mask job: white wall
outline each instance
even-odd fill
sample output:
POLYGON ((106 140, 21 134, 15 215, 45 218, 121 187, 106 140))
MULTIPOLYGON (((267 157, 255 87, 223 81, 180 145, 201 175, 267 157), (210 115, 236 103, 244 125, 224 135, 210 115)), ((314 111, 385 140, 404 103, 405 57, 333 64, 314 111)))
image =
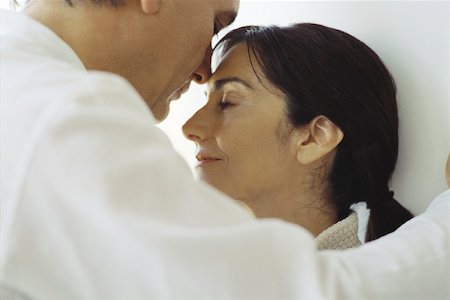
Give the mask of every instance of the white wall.
MULTIPOLYGON (((400 125, 400 150, 399 159, 392 183, 396 198, 415 213, 421 213, 434 196, 445 189, 444 166, 450 147, 450 6, 448 1, 442 2, 422 1, 424 2, 389 1, 371 2, 353 1, 349 2, 285 1, 241 1, 241 8, 237 19, 232 28, 250 24, 287 24, 295 22, 314 22, 343 30, 362 40, 378 53, 393 74, 398 87, 398 98, 400 125)), ((180 130, 181 126, 205 101, 203 86, 194 86, 183 98, 172 105, 172 111, 167 120, 160 125, 169 135, 178 151, 192 164, 194 160, 194 146, 183 138, 180 130)))

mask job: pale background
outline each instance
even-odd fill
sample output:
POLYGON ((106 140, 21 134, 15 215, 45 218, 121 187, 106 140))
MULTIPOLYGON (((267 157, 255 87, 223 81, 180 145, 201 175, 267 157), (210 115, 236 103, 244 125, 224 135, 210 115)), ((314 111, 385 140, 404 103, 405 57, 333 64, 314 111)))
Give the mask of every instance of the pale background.
MULTIPOLYGON (((231 28, 252 24, 287 24, 297 22, 313 22, 344 30, 365 42, 381 57, 392 73, 398 86, 398 100, 400 124, 400 150, 398 164, 392 180, 392 188, 397 199, 415 214, 422 212, 433 198, 446 189, 444 174, 445 163, 450 149, 450 9, 449 1, 436 2, 426 1, 417 2, 395 1, 351 1, 347 2, 337 1, 242 1, 238 17, 231 28)), ((204 87, 195 85, 180 100, 173 103, 169 118, 159 125, 168 134, 177 150, 193 165, 195 149, 194 145, 182 137, 181 126, 205 101, 204 87)))

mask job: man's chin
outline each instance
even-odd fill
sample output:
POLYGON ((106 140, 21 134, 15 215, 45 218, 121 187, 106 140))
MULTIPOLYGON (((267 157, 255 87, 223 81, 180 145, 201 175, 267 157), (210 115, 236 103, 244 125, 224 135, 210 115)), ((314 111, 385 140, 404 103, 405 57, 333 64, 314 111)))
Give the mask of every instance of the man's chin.
POLYGON ((156 118, 157 123, 159 123, 165 120, 168 115, 170 110, 169 111, 169 107, 167 110, 163 111, 158 111, 153 113, 155 120, 156 118))
POLYGON ((150 110, 152 113, 157 122, 158 123, 162 122, 168 116, 170 109, 170 101, 166 100, 167 101, 159 101, 155 104, 151 106, 149 106, 150 110))
MULTIPOLYGON (((151 109, 156 120, 159 122, 163 121, 168 115, 170 110, 170 103, 173 101, 180 99, 183 94, 188 91, 188 90, 190 86, 190 81, 179 88, 168 97, 166 98, 165 105, 163 108, 162 105, 158 105, 158 107, 151 107, 151 109)), ((157 103, 162 103, 159 101, 157 101, 157 103)))

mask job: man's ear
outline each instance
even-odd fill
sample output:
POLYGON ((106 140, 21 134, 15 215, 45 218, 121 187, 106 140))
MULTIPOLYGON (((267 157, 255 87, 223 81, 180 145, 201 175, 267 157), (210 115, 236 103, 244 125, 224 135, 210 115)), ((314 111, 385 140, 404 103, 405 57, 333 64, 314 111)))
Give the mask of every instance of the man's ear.
POLYGON ((155 14, 157 13, 160 7, 161 1, 162 0, 141 0, 141 5, 142 9, 145 13, 150 15, 155 14))
POLYGON ((338 144, 342 141, 344 135, 340 128, 324 116, 318 116, 301 128, 302 134, 298 135, 297 146, 297 155, 296 157, 298 162, 305 165, 312 163, 318 160, 335 149, 338 144))

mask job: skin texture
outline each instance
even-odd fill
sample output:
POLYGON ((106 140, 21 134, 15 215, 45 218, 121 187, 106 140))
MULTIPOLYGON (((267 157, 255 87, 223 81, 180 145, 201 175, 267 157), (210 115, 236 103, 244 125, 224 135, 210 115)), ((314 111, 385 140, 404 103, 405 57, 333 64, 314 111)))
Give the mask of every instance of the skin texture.
POLYGON ((211 38, 215 32, 226 26, 234 20, 239 4, 239 0, 127 0, 126 4, 115 7, 107 3, 100 6, 88 1, 76 1, 72 8, 63 1, 43 0, 34 0, 25 10, 26 14, 47 26, 74 49, 87 69, 107 71, 121 75, 132 84, 144 99, 158 120, 163 120, 168 114, 170 101, 177 99, 188 89, 191 79, 203 83, 210 77, 211 38))
MULTIPOLYGON (((258 218, 279 218, 302 225, 316 235, 336 222, 335 214, 327 198, 325 184, 316 185, 317 179, 322 178, 334 156, 334 149, 342 138, 342 133, 327 119, 321 116, 300 128, 292 128, 285 115, 286 103, 283 94, 264 79, 264 85, 259 81, 250 63, 246 46, 240 43, 224 55, 217 69, 208 83, 208 102, 187 121, 183 128, 185 136, 197 144, 197 157, 199 163, 195 171, 200 178, 234 198, 243 202, 251 208, 258 218)), ((255 65, 258 74, 262 76, 260 69, 255 65)))

